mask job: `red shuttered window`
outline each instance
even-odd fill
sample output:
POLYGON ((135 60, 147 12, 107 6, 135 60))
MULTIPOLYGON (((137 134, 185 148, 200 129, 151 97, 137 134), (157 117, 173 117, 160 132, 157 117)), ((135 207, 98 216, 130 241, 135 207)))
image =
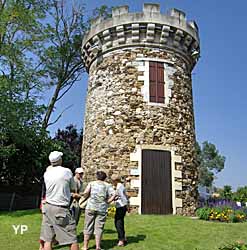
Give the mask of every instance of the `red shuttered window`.
POLYGON ((149 65, 149 88, 150 102, 161 103, 165 103, 165 98, 164 83, 165 85, 164 78, 164 63, 156 62, 151 62, 150 60, 149 65))

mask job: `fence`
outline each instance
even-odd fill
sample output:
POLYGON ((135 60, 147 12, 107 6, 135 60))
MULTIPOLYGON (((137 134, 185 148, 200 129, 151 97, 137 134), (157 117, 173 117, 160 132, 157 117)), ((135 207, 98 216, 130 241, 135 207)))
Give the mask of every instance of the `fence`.
POLYGON ((29 192, 25 192, 12 187, 13 188, 7 188, 5 187, 4 189, 0 188, 0 211, 10 211, 21 210, 38 208, 40 203, 40 193, 38 189, 32 190, 31 188, 29 192))

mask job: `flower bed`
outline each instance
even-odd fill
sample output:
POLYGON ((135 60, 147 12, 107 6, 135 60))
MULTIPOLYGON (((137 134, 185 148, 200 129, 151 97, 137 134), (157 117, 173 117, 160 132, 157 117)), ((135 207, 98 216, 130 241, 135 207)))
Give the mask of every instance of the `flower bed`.
POLYGON ((222 222, 231 222, 235 223, 238 222, 242 222, 246 221, 247 217, 246 210, 242 209, 234 209, 230 207, 214 207, 210 208, 208 207, 202 207, 204 208, 199 208, 196 213, 199 218, 205 220, 217 221, 222 222))

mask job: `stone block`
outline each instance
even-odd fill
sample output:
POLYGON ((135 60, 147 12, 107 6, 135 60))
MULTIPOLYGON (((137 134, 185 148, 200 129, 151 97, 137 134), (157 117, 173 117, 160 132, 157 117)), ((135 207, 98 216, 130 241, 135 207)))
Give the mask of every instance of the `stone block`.
POLYGON ((186 14, 184 14, 186 13, 182 11, 175 8, 173 8, 168 11, 168 15, 178 18, 179 20, 183 20, 185 21, 186 14))
POLYGON ((140 180, 134 179, 132 179, 130 184, 131 188, 140 188, 141 184, 140 180))
POLYGON ((116 27, 116 30, 119 34, 119 32, 123 32, 124 31, 124 27, 125 26, 121 25, 116 27))
POLYGON ((174 189, 176 190, 180 190, 181 192, 182 188, 182 183, 178 182, 174 182, 174 189))
POLYGON ((140 206, 141 205, 141 201, 140 197, 130 197, 129 201, 131 206, 140 206))
POLYGON ((178 207, 182 207, 182 199, 180 198, 176 198, 175 201, 175 207, 177 208, 178 207))
MULTIPOLYGON (((139 156, 135 153, 130 153, 130 161, 138 161, 139 160, 139 156)), ((129 131, 126 132, 129 133, 129 131)))
POLYGON ((177 163, 181 163, 182 161, 182 160, 181 156, 175 155, 173 157, 173 161, 177 163))
POLYGON ((143 8, 144 15, 145 14, 156 13, 160 13, 160 6, 159 4, 151 3, 144 3, 143 8))
POLYGON ((138 66, 137 69, 139 71, 144 72, 145 70, 145 66, 138 66))
POLYGON ((121 6, 113 8, 112 11, 112 15, 113 19, 115 17, 121 16, 119 15, 127 14, 129 11, 129 6, 125 5, 126 6, 121 6))
POLYGON ((138 81, 145 81, 145 76, 139 75, 138 77, 138 81))
POLYGON ((194 21, 190 21, 188 22, 190 26, 198 32, 199 28, 198 30, 198 26, 196 22, 194 21))
POLYGON ((121 37, 123 38, 120 38, 117 40, 118 44, 124 44, 126 41, 125 37, 121 37))
POLYGON ((130 171, 130 175, 139 176, 140 174, 140 170, 138 169, 131 169, 130 171))
POLYGON ((173 171, 173 175, 176 179, 176 176, 178 178, 182 178, 182 172, 177 170, 175 170, 173 171))

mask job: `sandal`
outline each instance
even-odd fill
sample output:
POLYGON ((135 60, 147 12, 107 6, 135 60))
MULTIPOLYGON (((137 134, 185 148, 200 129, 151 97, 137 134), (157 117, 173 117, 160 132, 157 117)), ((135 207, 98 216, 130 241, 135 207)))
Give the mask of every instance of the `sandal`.
POLYGON ((117 246, 121 246, 121 247, 125 246, 125 244, 122 240, 122 242, 118 242, 117 246))

